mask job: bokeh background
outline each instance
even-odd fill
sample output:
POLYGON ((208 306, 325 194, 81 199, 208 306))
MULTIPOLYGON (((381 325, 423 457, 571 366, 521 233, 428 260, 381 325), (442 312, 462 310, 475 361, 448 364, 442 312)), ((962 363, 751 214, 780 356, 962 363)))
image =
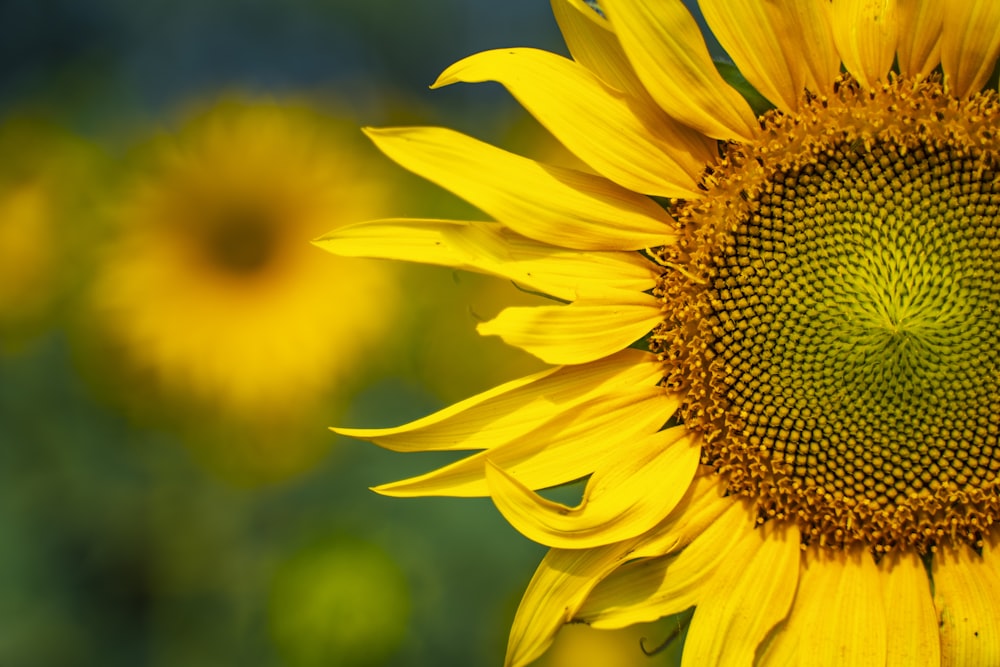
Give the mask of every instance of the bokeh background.
MULTIPOLYGON (((479 219, 482 215, 389 163, 360 134, 361 125, 444 124, 533 157, 571 162, 497 85, 456 86, 430 92, 428 85, 449 64, 478 50, 530 45, 565 52, 547 2, 535 0, 370 0, 2 1, 0 5, 0 666, 455 666, 500 665, 517 601, 544 551, 508 527, 487 499, 384 499, 367 487, 425 472, 448 458, 396 454, 331 434, 327 425, 392 426, 541 367, 537 361, 474 333, 475 324, 507 305, 536 301, 507 283, 451 270, 334 258, 308 242, 336 226, 387 215, 479 219)), ((673 654, 642 655, 675 629, 668 622, 615 634, 568 628, 540 665, 670 665, 673 654)))

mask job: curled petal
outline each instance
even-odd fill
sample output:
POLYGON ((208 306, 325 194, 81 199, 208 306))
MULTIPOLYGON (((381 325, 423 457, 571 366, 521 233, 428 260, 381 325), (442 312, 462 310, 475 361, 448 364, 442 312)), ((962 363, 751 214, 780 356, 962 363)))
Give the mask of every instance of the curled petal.
POLYGON ((656 385, 662 378, 662 370, 654 355, 642 351, 629 349, 590 364, 550 369, 511 381, 402 426, 376 429, 333 428, 334 433, 370 441, 382 447, 396 451, 485 450, 508 444, 564 414, 572 413, 577 407, 606 395, 614 395, 630 389, 644 389, 656 385))
POLYGON ((505 664, 509 667, 522 667, 541 655, 550 644, 559 628, 564 624, 578 618, 578 611, 596 585, 628 560, 658 556, 681 544, 686 544, 733 504, 723 496, 717 479, 709 475, 699 475, 688 489, 683 499, 663 523, 643 536, 591 549, 550 549, 525 591, 511 630, 505 664))
POLYGON ((683 611, 697 604, 712 587, 712 578, 733 548, 754 528, 753 518, 745 503, 727 499, 726 504, 708 505, 716 512, 712 521, 676 554, 635 561, 627 564, 601 582, 578 611, 576 618, 590 624, 596 628, 615 629, 638 623, 648 622, 683 611))
POLYGON ((657 431, 673 416, 677 406, 676 400, 659 387, 637 387, 614 394, 602 395, 553 416, 534 429, 518 437, 424 475, 376 487, 375 491, 383 494, 402 497, 440 495, 468 497, 489 495, 486 479, 487 460, 504 468, 527 488, 538 489, 566 483, 582 478, 592 473, 623 444, 657 431))
POLYGON ((617 447, 614 457, 595 470, 585 489, 582 502, 574 508, 546 500, 491 463, 486 470, 491 494, 499 510, 516 529, 530 539, 548 546, 563 548, 589 548, 627 539, 645 532, 661 521, 677 504, 686 493, 698 465, 700 448, 692 443, 685 427, 676 427, 617 447))

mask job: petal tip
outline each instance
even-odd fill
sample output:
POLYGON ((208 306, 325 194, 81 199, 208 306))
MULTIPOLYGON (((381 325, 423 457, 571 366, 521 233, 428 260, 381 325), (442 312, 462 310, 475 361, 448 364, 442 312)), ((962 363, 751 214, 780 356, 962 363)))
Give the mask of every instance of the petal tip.
POLYGON ((453 74, 454 66, 451 66, 443 71, 429 87, 430 90, 438 89, 450 85, 459 81, 459 79, 453 74))

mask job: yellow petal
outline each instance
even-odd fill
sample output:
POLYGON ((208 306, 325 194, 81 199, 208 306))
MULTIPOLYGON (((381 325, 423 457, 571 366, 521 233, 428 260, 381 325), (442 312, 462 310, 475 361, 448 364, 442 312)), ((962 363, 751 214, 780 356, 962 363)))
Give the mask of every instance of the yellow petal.
POLYGON ((949 3, 945 11, 941 42, 941 62, 945 77, 945 83, 952 94, 958 97, 966 97, 980 90, 986 83, 995 65, 1000 49, 1000 4, 994 0, 956 0, 949 3))
POLYGON ((577 613, 577 618, 597 628, 614 629, 651 621, 683 611, 699 603, 712 588, 711 579, 736 545, 754 529, 753 517, 745 503, 728 499, 725 505, 718 504, 712 505, 713 509, 723 509, 679 554, 645 560, 638 560, 625 565, 598 585, 577 613))
POLYGON ((628 556, 628 544, 613 544, 592 549, 551 549, 541 562, 524 593, 512 626, 507 648, 505 667, 523 667, 534 661, 550 646, 559 628, 571 620, 574 613, 597 582, 616 567, 628 556))
POLYGON ((528 488, 539 489, 567 483, 588 476, 609 457, 614 456, 616 448, 632 440, 658 431, 675 412, 676 402, 659 387, 640 387, 614 394, 600 396, 562 412, 520 437, 471 456, 424 475, 376 487, 375 491, 381 494, 402 497, 437 495, 467 497, 490 495, 485 476, 487 461, 505 469, 528 488))
POLYGON ((920 558, 915 553, 903 553, 883 558, 878 567, 882 577, 888 636, 886 667, 938 667, 940 663, 940 654, 938 624, 931 594, 928 574, 920 558))
POLYGON ((805 67, 801 54, 808 49, 797 43, 798 34, 787 23, 785 9, 771 0, 700 0, 699 5, 711 30, 748 82, 760 93, 779 108, 786 111, 796 111, 805 86, 805 67), (795 43, 795 50, 789 48, 789 42, 795 43))
POLYGON ((818 548, 809 548, 803 556, 804 565, 792 608, 784 625, 776 630, 759 663, 764 666, 808 664, 813 667, 829 667, 885 665, 887 645, 887 623, 883 600, 882 582, 871 554, 861 549, 826 553, 818 548))
POLYGON ((647 558, 661 554, 669 545, 679 541, 686 543, 733 503, 722 496, 718 479, 706 475, 696 479, 679 505, 663 524, 646 535, 621 542, 591 549, 550 549, 525 591, 511 630, 505 665, 516 667, 526 665, 544 652, 561 626, 577 616, 577 611, 597 583, 629 559, 647 558))
POLYGON ((946 4, 938 0, 899 0, 898 6, 899 18, 899 42, 897 46, 897 59, 900 72, 903 76, 915 78, 925 78, 934 70, 940 61, 940 43, 946 4))
POLYGON ((699 600, 684 646, 682 667, 709 665, 753 665, 757 650, 769 631, 784 619, 792 603, 799 577, 800 535, 795 525, 766 525, 743 534, 741 541, 734 546, 711 583, 715 590, 699 600))
POLYGON ((791 59, 796 53, 800 57, 805 69, 805 87, 819 95, 828 94, 832 91, 833 83, 840 73, 840 57, 834 41, 831 20, 830 4, 828 0, 775 0, 775 7, 783 16, 787 24, 789 32, 785 37, 786 52, 791 59))
POLYGON ((444 220, 406 219, 383 219, 340 227, 313 241, 314 245, 340 256, 389 259, 452 267, 467 270, 474 270, 469 261, 470 255, 445 242, 445 234, 450 228, 481 225, 492 225, 499 227, 497 223, 456 222, 444 220))
POLYGON ((750 140, 757 134, 759 126, 747 102, 722 79, 715 67, 696 22, 680 0, 602 0, 601 4, 638 76, 654 100, 671 116, 712 138, 750 140))
POLYGON ((566 306, 515 307, 505 309, 494 319, 478 325, 479 334, 500 336, 506 343, 521 348, 548 363, 557 364, 574 364, 585 363, 613 353, 627 347, 647 334, 663 317, 658 299, 644 293, 620 292, 616 298, 606 301, 579 301, 566 306))
POLYGON ((1000 534, 995 530, 990 530, 984 536, 984 543, 981 549, 984 566, 992 571, 1000 581, 1000 534))
POLYGON ((382 447, 396 451, 422 451, 488 449, 515 441, 565 412, 571 413, 578 406, 599 396, 616 393, 635 387, 654 387, 662 378, 662 368, 654 355, 634 349, 628 349, 589 364, 551 369, 509 382, 399 427, 376 429, 333 428, 338 434, 370 441, 382 447))
POLYGON ((993 568, 985 566, 983 558, 963 543, 954 547, 940 547, 932 559, 932 576, 935 605, 938 613, 941 645, 941 666, 946 667, 961 667, 967 665, 1000 665, 1000 582, 993 568))
POLYGON ((627 539, 645 532, 661 521, 676 506, 688 489, 698 465, 701 449, 690 441, 686 427, 680 426, 621 445, 605 465, 597 467, 586 486, 581 503, 574 508, 542 498, 501 469, 491 465, 487 468, 487 478, 495 504, 511 525, 531 540, 548 546, 562 548, 589 548, 627 539))
POLYGON ((634 554, 635 558, 665 555, 682 549, 699 536, 724 512, 733 504, 733 500, 725 496, 725 485, 712 469, 705 466, 699 466, 697 473, 687 489, 684 496, 667 518, 660 524, 640 538, 634 554))
POLYGON ((319 247, 342 256, 383 258, 432 264, 485 273, 509 279, 525 287, 566 301, 609 298, 620 290, 645 291, 654 286, 659 270, 637 252, 571 251, 528 239, 496 223, 417 219, 386 219, 342 227, 313 242, 319 247))
POLYGON ((553 245, 582 250, 635 250, 671 243, 676 237, 673 222, 667 213, 652 200, 594 175, 544 164, 510 153, 457 132, 442 128, 391 128, 365 131, 383 152, 404 167, 465 199, 519 234, 553 245))
POLYGON ((702 136, 661 114, 644 113, 643 106, 632 103, 629 97, 611 87, 582 65, 553 53, 529 48, 514 48, 480 52, 455 63, 442 74, 433 87, 459 82, 498 81, 545 127, 568 149, 597 172, 629 190, 667 197, 690 198, 700 195, 697 183, 707 163, 714 159, 713 148, 702 136))
POLYGON ((571 55, 578 62, 589 69, 609 85, 638 99, 646 99, 648 95, 631 66, 609 22, 582 0, 551 0, 553 12, 571 55))
POLYGON ((893 63, 897 44, 898 22, 896 0, 833 0, 832 13, 833 36, 845 68, 866 88, 875 88, 879 81, 884 81, 893 63))

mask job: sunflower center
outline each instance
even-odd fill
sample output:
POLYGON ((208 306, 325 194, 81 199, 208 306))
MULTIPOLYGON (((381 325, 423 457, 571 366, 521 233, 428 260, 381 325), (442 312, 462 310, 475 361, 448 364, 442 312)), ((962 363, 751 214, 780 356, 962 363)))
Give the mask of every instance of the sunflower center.
POLYGON ((774 112, 762 118, 763 138, 756 146, 734 146, 718 170, 706 179, 706 199, 682 206, 677 215, 687 233, 683 242, 659 253, 667 269, 659 286, 667 303, 681 305, 656 333, 669 383, 686 390, 685 422, 705 433, 704 460, 727 478, 729 491, 755 498, 761 517, 797 521, 807 541, 836 548, 861 543, 878 553, 900 548, 929 549, 946 538, 975 543, 999 515, 1000 445, 1000 172, 992 127, 1000 113, 993 93, 961 103, 948 98, 938 84, 897 81, 870 95, 845 82, 831 99, 813 100, 795 117, 774 112))
POLYGON ((250 210, 235 210, 223 213, 206 229, 203 241, 208 258, 212 263, 225 271, 237 274, 246 274, 258 271, 269 262, 275 252, 277 237, 273 222, 264 214, 250 210))

